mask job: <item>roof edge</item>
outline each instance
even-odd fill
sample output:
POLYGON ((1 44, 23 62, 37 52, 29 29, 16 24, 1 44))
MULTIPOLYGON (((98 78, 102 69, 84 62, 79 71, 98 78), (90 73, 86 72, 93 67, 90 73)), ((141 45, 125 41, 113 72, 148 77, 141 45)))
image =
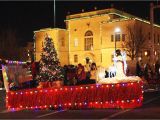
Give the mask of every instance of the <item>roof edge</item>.
POLYGON ((60 28, 44 28, 37 30, 33 31, 34 33, 47 31, 56 30, 62 30, 66 31, 66 29, 60 28))

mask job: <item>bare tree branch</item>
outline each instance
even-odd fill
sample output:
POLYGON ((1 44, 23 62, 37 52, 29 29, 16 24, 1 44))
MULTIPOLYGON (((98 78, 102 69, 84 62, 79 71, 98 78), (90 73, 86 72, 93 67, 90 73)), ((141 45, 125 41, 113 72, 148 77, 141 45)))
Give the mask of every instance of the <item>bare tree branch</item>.
POLYGON ((135 23, 127 25, 126 28, 127 30, 128 40, 125 41, 125 46, 127 49, 127 54, 133 61, 136 57, 137 59, 140 52, 143 48, 144 47, 142 47, 146 39, 146 36, 143 30, 142 23, 135 22, 135 23))

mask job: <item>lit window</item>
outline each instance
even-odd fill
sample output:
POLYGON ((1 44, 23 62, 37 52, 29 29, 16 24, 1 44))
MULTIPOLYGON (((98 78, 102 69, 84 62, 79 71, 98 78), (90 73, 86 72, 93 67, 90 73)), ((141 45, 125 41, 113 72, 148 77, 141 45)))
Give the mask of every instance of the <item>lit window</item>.
POLYGON ((77 47, 78 45, 78 41, 77 37, 74 41, 74 46, 77 47))
POLYGON ((146 50, 144 53, 144 54, 146 57, 148 53, 147 52, 146 50))
POLYGON ((155 50, 155 55, 157 55, 157 52, 155 50))
POLYGON ((74 55, 74 62, 77 63, 78 63, 78 55, 74 55))
POLYGON ((84 45, 85 49, 86 50, 92 50, 93 48, 93 35, 92 31, 87 31, 85 34, 85 39, 84 43, 85 41, 85 47, 84 45))
POLYGON ((145 57, 146 56, 149 56, 150 55, 150 51, 148 50, 144 52, 145 57))

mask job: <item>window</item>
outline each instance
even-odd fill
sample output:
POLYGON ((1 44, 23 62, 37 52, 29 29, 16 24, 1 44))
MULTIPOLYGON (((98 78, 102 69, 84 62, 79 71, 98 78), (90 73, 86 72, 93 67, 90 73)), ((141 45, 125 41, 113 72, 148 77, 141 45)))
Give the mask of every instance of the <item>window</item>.
POLYGON ((120 41, 120 34, 118 33, 116 34, 115 35, 115 39, 116 41, 120 41))
POLYGON ((78 55, 74 55, 74 62, 77 63, 78 63, 78 55))
POLYGON ((154 45, 156 42, 156 34, 154 34, 154 45))
POLYGON ((93 44, 93 38, 85 38, 85 50, 92 50, 93 44))
POLYGON ((65 47, 63 46, 65 46, 65 42, 63 37, 61 40, 61 46, 65 47))
POLYGON ((42 40, 42 49, 44 47, 43 42, 42 40))
POLYGON ((74 39, 74 46, 77 47, 78 45, 78 39, 76 39, 78 38, 74 39))
POLYGON ((148 50, 147 49, 144 53, 145 56, 150 56, 150 51, 148 50))
POLYGON ((85 34, 85 42, 84 40, 85 46, 84 45, 85 49, 86 50, 92 50, 93 48, 93 33, 91 31, 87 31, 85 34))
POLYGON ((125 34, 122 34, 122 41, 125 41, 125 34))
POLYGON ((114 35, 111 35, 111 42, 115 41, 114 40, 114 35))
POLYGON ((92 30, 91 32, 90 30, 86 32, 85 35, 86 36, 93 36, 92 30))
POLYGON ((148 36, 149 41, 151 39, 151 35, 149 31, 148 36))

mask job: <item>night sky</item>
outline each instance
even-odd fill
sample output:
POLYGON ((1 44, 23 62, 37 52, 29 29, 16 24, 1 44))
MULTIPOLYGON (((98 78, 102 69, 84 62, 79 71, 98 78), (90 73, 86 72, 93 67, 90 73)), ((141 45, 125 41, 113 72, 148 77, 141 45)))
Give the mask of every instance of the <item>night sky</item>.
MULTIPOLYGON (((33 31, 38 30, 42 28, 53 27, 54 23, 54 2, 52 1, 36 1, 30 2, 32 1, 24 2, 20 1, 15 2, 7 1, 8 2, 1 1, 0 4, 0 16, 1 14, 0 21, 0 31, 5 29, 8 28, 16 29, 19 38, 20 38, 18 42, 21 46, 26 44, 26 42, 33 41, 33 31)), ((112 2, 104 1, 85 1, 87 2, 81 1, 56 1, 56 27, 59 28, 65 28, 65 24, 64 21, 66 16, 69 11, 71 13, 69 14, 80 13, 83 8, 86 11, 90 11, 94 10, 95 5, 97 8, 97 10, 109 8, 111 7, 111 4, 113 4, 115 8, 119 9, 134 15, 142 18, 149 19, 149 5, 151 1, 140 1, 142 2, 134 1, 131 2, 127 1, 120 2, 116 1, 112 2)), ((160 14, 160 10, 156 8, 155 13, 155 22, 160 24, 160 14)), ((159 2, 154 1, 154 5, 159 4, 159 2)))

